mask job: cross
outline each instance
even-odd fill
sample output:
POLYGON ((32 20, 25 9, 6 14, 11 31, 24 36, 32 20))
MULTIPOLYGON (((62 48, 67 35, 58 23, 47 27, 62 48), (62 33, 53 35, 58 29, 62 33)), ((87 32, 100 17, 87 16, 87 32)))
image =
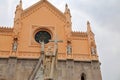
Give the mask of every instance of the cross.
POLYGON ((49 40, 49 42, 54 42, 54 54, 53 55, 55 56, 58 49, 58 42, 64 42, 62 40, 58 40, 57 38, 54 40, 49 40))
POLYGON ((49 40, 49 42, 54 42, 54 51, 52 59, 51 67, 50 78, 53 79, 54 68, 57 61, 57 59, 56 61, 57 57, 58 51, 57 53, 58 49, 58 42, 64 42, 62 40, 58 40, 55 36, 55 40, 49 40))
POLYGON ((40 39, 39 42, 41 45, 41 52, 44 52, 44 44, 45 46, 44 40, 41 41, 40 39))

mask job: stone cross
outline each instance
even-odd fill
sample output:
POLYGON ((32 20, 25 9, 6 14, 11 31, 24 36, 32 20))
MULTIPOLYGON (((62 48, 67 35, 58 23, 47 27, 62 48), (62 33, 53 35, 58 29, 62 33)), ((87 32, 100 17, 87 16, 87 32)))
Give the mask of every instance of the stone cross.
POLYGON ((44 49, 45 45, 44 41, 40 41, 39 39, 39 43, 41 44, 41 52, 44 52, 44 49))
POLYGON ((60 40, 54 39, 56 40, 49 40, 50 42, 54 42, 54 54, 53 55, 55 56, 58 49, 58 42, 62 42, 64 41, 60 40))
POLYGON ((29 80, 43 80, 44 76, 43 78, 44 72, 44 63, 43 65, 44 61, 44 43, 45 45, 44 40, 40 41, 39 39, 39 43, 41 44, 41 55, 38 62, 33 71, 29 78, 29 80))
POLYGON ((53 66, 57 65, 56 62, 58 50, 58 42, 62 42, 64 41, 60 40, 54 39, 56 40, 49 40, 50 42, 54 42, 54 50, 52 59, 51 68, 50 77, 52 80, 54 75, 53 72, 54 74, 54 69, 55 67, 53 66))

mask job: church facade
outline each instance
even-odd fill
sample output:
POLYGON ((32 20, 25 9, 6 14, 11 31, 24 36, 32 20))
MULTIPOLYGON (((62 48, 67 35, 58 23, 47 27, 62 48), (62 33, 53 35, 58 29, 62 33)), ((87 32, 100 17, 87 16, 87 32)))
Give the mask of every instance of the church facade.
MULTIPOLYGON (((60 11, 54 6, 49 2, 46 0, 42 0, 36 3, 28 8, 24 10, 23 11, 22 5, 22 1, 20 0, 20 3, 17 5, 15 13, 14 23, 13 28, 10 28, 0 27, 0 80, 28 80, 32 73, 35 68, 35 67, 38 62, 39 58, 41 55, 41 50, 44 50, 45 53, 54 51, 54 43, 49 40, 56 40, 54 39, 62 40, 62 42, 58 42, 57 54, 56 71, 58 73, 53 73, 55 78, 52 80, 102 80, 99 60, 94 37, 94 34, 91 29, 90 23, 88 20, 87 24, 87 28, 86 32, 73 32, 72 30, 72 26, 70 10, 66 4, 64 13, 60 11), (39 43, 43 41, 44 39, 44 47, 42 47, 42 43, 39 43)), ((36 80, 40 80, 38 79, 33 79, 36 80)))

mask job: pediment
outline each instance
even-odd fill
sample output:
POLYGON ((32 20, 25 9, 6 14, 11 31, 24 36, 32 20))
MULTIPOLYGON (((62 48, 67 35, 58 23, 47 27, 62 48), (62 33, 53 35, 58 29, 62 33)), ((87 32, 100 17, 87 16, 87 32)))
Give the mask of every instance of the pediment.
POLYGON ((65 21, 65 17, 66 18, 64 14, 64 13, 59 10, 49 2, 46 0, 42 0, 40 1, 35 4, 24 10, 23 11, 22 15, 22 19, 27 17, 28 16, 32 14, 38 10, 42 7, 44 7, 48 8, 51 12, 61 20, 65 21))

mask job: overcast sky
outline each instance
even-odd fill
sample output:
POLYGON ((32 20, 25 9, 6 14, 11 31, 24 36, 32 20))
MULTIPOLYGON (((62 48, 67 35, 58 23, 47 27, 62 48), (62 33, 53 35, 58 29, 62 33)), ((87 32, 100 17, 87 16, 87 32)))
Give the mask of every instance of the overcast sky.
MULTIPOLYGON (((101 64, 101 68, 103 80, 120 80, 120 43, 119 44, 120 36, 120 0, 49 0, 49 1, 63 12, 64 12, 64 7, 66 3, 67 3, 71 11, 72 18, 73 30, 80 31, 86 31, 86 23, 88 19, 91 23, 92 29, 95 34, 95 36, 97 47, 98 52, 101 64)), ((13 26, 13 21, 15 9, 16 6, 19 2, 19 0, 0 0, 0 26, 13 26)), ((35 3, 39 1, 40 0, 23 0, 23 7, 24 9, 35 3)))

